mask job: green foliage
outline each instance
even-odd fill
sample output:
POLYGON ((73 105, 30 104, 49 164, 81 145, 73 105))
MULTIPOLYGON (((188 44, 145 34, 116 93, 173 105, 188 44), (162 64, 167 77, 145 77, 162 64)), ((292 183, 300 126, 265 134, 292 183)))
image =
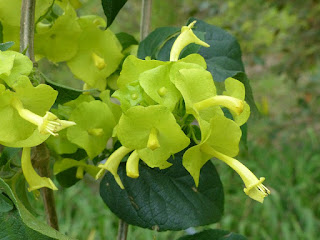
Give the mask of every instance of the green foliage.
POLYGON ((100 184, 100 194, 105 203, 109 206, 110 210, 126 222, 134 225, 159 231, 172 230, 179 230, 194 226, 205 225, 216 222, 220 219, 223 211, 223 189, 217 173, 212 163, 207 163, 203 168, 199 187, 195 188, 191 177, 181 164, 182 156, 181 152, 169 160, 174 164, 170 168, 163 170, 154 170, 140 163, 140 175, 138 179, 133 180, 125 176, 125 165, 121 164, 119 168, 119 174, 125 187, 125 190, 120 189, 114 179, 110 174, 106 174, 100 184))
POLYGON ((126 0, 101 0, 104 12, 107 18, 107 27, 109 27, 111 25, 118 13, 125 4, 128 1, 126 0))
MULTIPOLYGON (((15 206, 14 209, 7 208, 7 211, 1 212, 0 215, 1 222, 6 223, 1 225, 1 230, 0 237, 3 239, 15 239, 20 238, 35 239, 45 239, 43 240, 52 239, 66 240, 71 238, 69 238, 51 228, 41 221, 38 220, 28 211, 15 193, 15 189, 20 187, 16 185, 20 183, 18 180, 19 175, 14 178, 10 180, 11 187, 5 182, 0 178, 0 191, 6 194, 10 199, 15 206), (7 219, 4 221, 2 220, 7 219)), ((10 200, 6 200, 6 204, 10 200)))
POLYGON ((215 229, 217 230, 209 229, 211 230, 206 230, 196 234, 190 236, 186 236, 178 239, 181 240, 209 240, 207 239, 214 240, 246 240, 246 238, 238 234, 228 232, 228 231, 221 230, 215 229))

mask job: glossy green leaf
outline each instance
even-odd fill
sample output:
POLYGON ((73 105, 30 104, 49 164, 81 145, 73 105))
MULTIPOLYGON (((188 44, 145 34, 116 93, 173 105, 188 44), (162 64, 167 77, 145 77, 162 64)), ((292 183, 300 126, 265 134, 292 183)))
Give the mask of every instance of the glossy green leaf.
POLYGON ((76 167, 72 167, 62 172, 58 173, 55 177, 60 185, 60 186, 64 188, 68 188, 74 185, 82 179, 76 177, 77 169, 76 167))
POLYGON ((115 18, 127 1, 128 0, 101 0, 104 13, 107 18, 107 27, 109 27, 113 22, 115 18))
POLYGON ((118 172, 124 185, 125 189, 121 190, 111 174, 107 173, 100 184, 100 195, 112 212, 129 224, 135 225, 144 228, 154 229, 159 231, 172 230, 182 230, 190 227, 210 224, 219 221, 223 212, 223 189, 217 172, 211 162, 207 163, 203 168, 201 174, 199 187, 195 188, 193 181, 191 177, 181 164, 181 154, 176 154, 173 161, 172 157, 173 166, 164 170, 152 169, 140 163, 139 169, 140 175, 138 179, 133 179, 126 176, 125 167, 124 163, 120 165, 118 172))
POLYGON ((198 52, 201 55, 205 58, 208 66, 208 70, 212 73, 214 80, 219 82, 224 80, 229 77, 233 77, 235 75, 240 72, 244 72, 244 67, 241 58, 241 52, 239 44, 235 38, 230 34, 222 29, 195 18, 190 18, 187 24, 188 24, 196 20, 195 28, 194 29, 199 32, 203 32, 205 35, 205 42, 211 46, 208 48, 201 47, 198 52))
POLYGON ((179 240, 246 240, 247 238, 241 235, 231 232, 223 230, 217 229, 208 229, 210 230, 205 230, 199 233, 193 234, 195 235, 185 236, 178 239, 179 240))
POLYGON ((0 178, 0 191, 4 192, 12 201, 16 208, 13 210, 3 214, 0 214, 0 220, 1 224, 0 229, 0 239, 9 239, 11 240, 22 239, 35 240, 33 239, 45 240, 54 239, 65 240, 69 240, 69 238, 50 227, 46 224, 35 217, 28 211, 14 193, 8 184, 0 178))
POLYGON ((124 32, 119 32, 121 33, 117 33, 116 36, 119 41, 121 45, 123 50, 124 50, 131 46, 132 45, 137 45, 138 43, 138 42, 133 36, 129 34, 124 32))
POLYGON ((45 79, 46 84, 50 86, 57 91, 58 91, 58 95, 55 103, 58 104, 63 104, 70 101, 75 99, 79 97, 82 93, 87 92, 94 92, 91 90, 81 90, 72 88, 55 82, 46 77, 45 76, 43 73, 42 75, 45 79))
POLYGON ((102 102, 97 100, 98 101, 84 102, 82 103, 72 112, 69 120, 76 122, 76 125, 71 127, 67 129, 67 136, 68 140, 86 150, 88 156, 92 159, 103 151, 109 138, 111 137, 113 129, 116 124, 113 114, 108 105, 102 102))

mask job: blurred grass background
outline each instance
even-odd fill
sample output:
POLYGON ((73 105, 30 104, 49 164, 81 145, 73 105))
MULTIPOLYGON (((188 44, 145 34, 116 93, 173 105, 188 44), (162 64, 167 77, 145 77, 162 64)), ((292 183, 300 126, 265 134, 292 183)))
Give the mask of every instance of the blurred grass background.
MULTIPOLYGON (((250 79, 256 102, 261 113, 261 117, 249 120, 248 129, 248 150, 244 149, 238 158, 258 176, 266 177, 265 183, 272 192, 262 205, 251 200, 242 192, 243 183, 237 174, 227 166, 217 161, 215 163, 221 176, 225 191, 225 214, 219 223, 203 228, 219 228, 234 231, 256 240, 318 240, 320 235, 320 120, 320 63, 319 59, 320 47, 320 1, 285 0, 269 1, 229 0, 225 1, 211 0, 204 1, 178 0, 153 1, 152 28, 171 25, 178 26, 184 25, 189 17, 194 16, 221 27, 227 30, 238 38, 242 49, 246 70, 250 79)), ((80 240, 116 239, 118 220, 103 203, 98 193, 98 183, 90 179, 85 179, 74 186, 57 192, 56 198, 61 231, 80 240)), ((127 32, 139 39, 140 0, 130 0, 119 14, 111 28, 115 32, 127 32)), ((186 233, 184 231, 159 233, 130 226, 128 236, 129 240, 151 239, 166 240, 176 239, 186 233)), ((82 0, 83 6, 78 14, 103 14, 99 0, 82 0)), ((189 231, 204 229, 198 228, 189 231)))

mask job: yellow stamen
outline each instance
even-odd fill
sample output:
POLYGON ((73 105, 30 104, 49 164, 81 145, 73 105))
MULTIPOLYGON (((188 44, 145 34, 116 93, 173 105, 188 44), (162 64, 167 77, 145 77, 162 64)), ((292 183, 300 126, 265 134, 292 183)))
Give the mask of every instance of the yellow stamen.
POLYGON ((101 164, 97 167, 101 168, 101 169, 96 176, 96 179, 99 179, 105 172, 107 170, 112 173, 116 181, 120 187, 120 188, 124 189, 124 187, 120 178, 118 174, 117 175, 117 171, 121 161, 125 156, 127 154, 133 150, 122 146, 112 153, 104 164, 101 164))
POLYGON ((104 69, 106 66, 105 60, 101 57, 96 54, 97 53, 92 53, 92 55, 91 55, 94 62, 94 65, 100 70, 104 69))
POLYGON ((86 131, 91 135, 95 136, 99 137, 97 136, 102 136, 104 132, 105 131, 101 128, 92 128, 94 129, 90 129, 86 131))
POLYGON ((40 116, 24 108, 20 100, 16 98, 14 98, 11 104, 18 112, 21 117, 27 121, 37 126, 40 133, 45 135, 46 134, 50 134, 54 136, 55 136, 59 135, 55 132, 61 131, 61 130, 71 126, 76 125, 76 123, 71 121, 61 120, 57 117, 57 116, 50 112, 46 112, 45 116, 43 117, 40 116))
POLYGON ((156 128, 152 128, 150 132, 149 137, 147 144, 147 146, 149 149, 154 150, 160 147, 160 145, 157 137, 158 133, 158 132, 156 128))
POLYGON ((139 176, 139 161, 140 159, 137 151, 136 150, 132 152, 127 161, 126 166, 126 170, 127 176, 131 177, 132 178, 138 178, 139 176))
POLYGON ((58 190, 57 188, 50 178, 42 177, 37 174, 32 165, 30 156, 31 152, 31 148, 23 148, 21 160, 21 165, 24 176, 29 185, 28 191, 30 192, 41 188, 45 187, 49 188, 53 190, 58 190))
POLYGON ((160 87, 162 88, 158 89, 158 93, 162 98, 167 92, 167 91, 166 87, 160 87))
POLYGON ((218 105, 226 107, 236 114, 236 115, 240 115, 243 111, 244 107, 244 102, 241 100, 233 97, 221 95, 217 95, 217 96, 212 97, 196 103, 195 102, 194 106, 198 111, 208 108, 212 106, 218 106, 218 105))
POLYGON ((259 202, 263 203, 264 198, 270 194, 270 190, 263 185, 262 182, 266 179, 262 177, 262 178, 258 179, 247 167, 237 160, 221 153, 215 150, 207 144, 203 144, 201 147, 201 150, 206 153, 211 155, 221 160, 227 164, 237 172, 243 181, 246 187, 245 189, 244 187, 244 192, 251 198, 259 202))
POLYGON ((181 29, 181 33, 175 41, 172 47, 170 54, 170 61, 178 61, 181 51, 188 45, 192 43, 195 43, 202 46, 206 47, 210 47, 210 45, 209 45, 198 38, 193 32, 191 28, 195 25, 196 21, 194 21, 187 26, 183 26, 181 29))

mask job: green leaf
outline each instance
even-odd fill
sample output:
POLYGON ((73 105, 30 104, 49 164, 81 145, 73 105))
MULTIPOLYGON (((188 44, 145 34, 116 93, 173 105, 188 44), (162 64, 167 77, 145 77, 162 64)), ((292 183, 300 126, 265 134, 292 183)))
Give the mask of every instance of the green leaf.
POLYGON ((231 232, 223 230, 217 229, 211 229, 209 230, 205 230, 199 233, 189 236, 185 236, 178 239, 179 240, 246 240, 247 238, 241 235, 231 232))
MULTIPOLYGON (((4 192, 11 200, 14 204, 16 208, 13 210, 3 214, 0 214, 0 223, 1 221, 0 230, 0 239, 8 239, 13 240, 20 239, 35 240, 33 239, 46 240, 52 239, 67 240, 71 240, 69 238, 50 227, 48 225, 34 217, 25 207, 22 203, 17 197, 12 190, 9 185, 0 178, 0 191, 4 192)), ((15 180, 12 178, 11 182, 15 180)))
POLYGON ((163 44, 171 38, 175 36, 180 30, 180 28, 176 27, 160 27, 162 28, 158 28, 149 34, 139 45, 138 54, 139 59, 144 59, 148 56, 152 58, 150 59, 156 59, 156 55, 159 50, 163 45, 163 44))
POLYGON ((129 224, 135 225, 143 228, 156 229, 159 231, 174 230, 180 230, 195 226, 205 225, 217 222, 222 217, 224 199, 222 185, 216 170, 211 162, 207 163, 203 168, 201 174, 199 187, 195 188, 194 183, 191 177, 181 164, 181 154, 176 154, 172 160, 173 166, 164 170, 152 169, 141 163, 139 167, 140 176, 136 180, 125 176, 125 165, 123 162, 119 167, 118 172, 125 188, 121 190, 110 173, 106 174, 100 184, 100 195, 112 212, 129 224))
POLYGON ((2 194, 0 190, 0 217, 2 213, 4 213, 8 212, 12 210, 14 206, 11 200, 3 194, 2 194))
POLYGON ((79 97, 83 92, 91 92, 94 90, 80 90, 69 87, 55 82, 46 77, 45 75, 41 73, 42 77, 44 77, 46 84, 50 86, 58 92, 58 95, 55 103, 58 104, 63 104, 70 101, 75 99, 79 97))
POLYGON ((118 39, 121 45, 122 45, 122 49, 124 50, 126 49, 132 45, 137 45, 138 43, 138 42, 133 36, 129 34, 124 32, 119 32, 121 33, 117 33, 116 36, 118 39))
POLYGON ((52 238, 38 232, 30 228, 26 225, 25 225, 20 216, 18 210, 15 209, 9 212, 2 212, 2 214, 0 210, 0 223, 1 221, 0 230, 0 239, 3 240, 18 240, 16 239, 33 240, 35 239, 40 240, 50 240, 55 239, 57 238, 52 238))
POLYGON ((11 42, 1 43, 0 44, 0 51, 6 51, 7 50, 14 45, 14 42, 10 41, 11 42))
POLYGON ((102 5, 104 12, 104 13, 107 18, 107 27, 109 27, 113 22, 115 18, 123 6, 124 6, 127 1, 128 0, 100 0, 102 1, 102 5))
POLYGON ((12 163, 17 166, 21 166, 20 162, 21 152, 21 148, 16 148, 4 147, 4 148, 1 153, 0 158, 0 168, 8 162, 12 163))
POLYGON ((230 34, 222 29, 195 18, 190 18, 187 24, 188 24, 196 20, 195 28, 195 32, 201 32, 205 34, 205 42, 211 46, 209 48, 201 47, 198 52, 201 55, 205 58, 208 66, 208 71, 210 71, 213 76, 214 80, 219 82, 223 81, 229 77, 233 77, 235 75, 240 72, 244 72, 244 67, 241 58, 241 51, 240 46, 236 39, 230 34))
POLYGON ((82 179, 80 179, 76 177, 77 169, 76 167, 72 167, 72 168, 66 170, 62 172, 57 174, 55 177, 59 183, 61 187, 66 188, 68 188, 74 185, 81 180, 82 179))

